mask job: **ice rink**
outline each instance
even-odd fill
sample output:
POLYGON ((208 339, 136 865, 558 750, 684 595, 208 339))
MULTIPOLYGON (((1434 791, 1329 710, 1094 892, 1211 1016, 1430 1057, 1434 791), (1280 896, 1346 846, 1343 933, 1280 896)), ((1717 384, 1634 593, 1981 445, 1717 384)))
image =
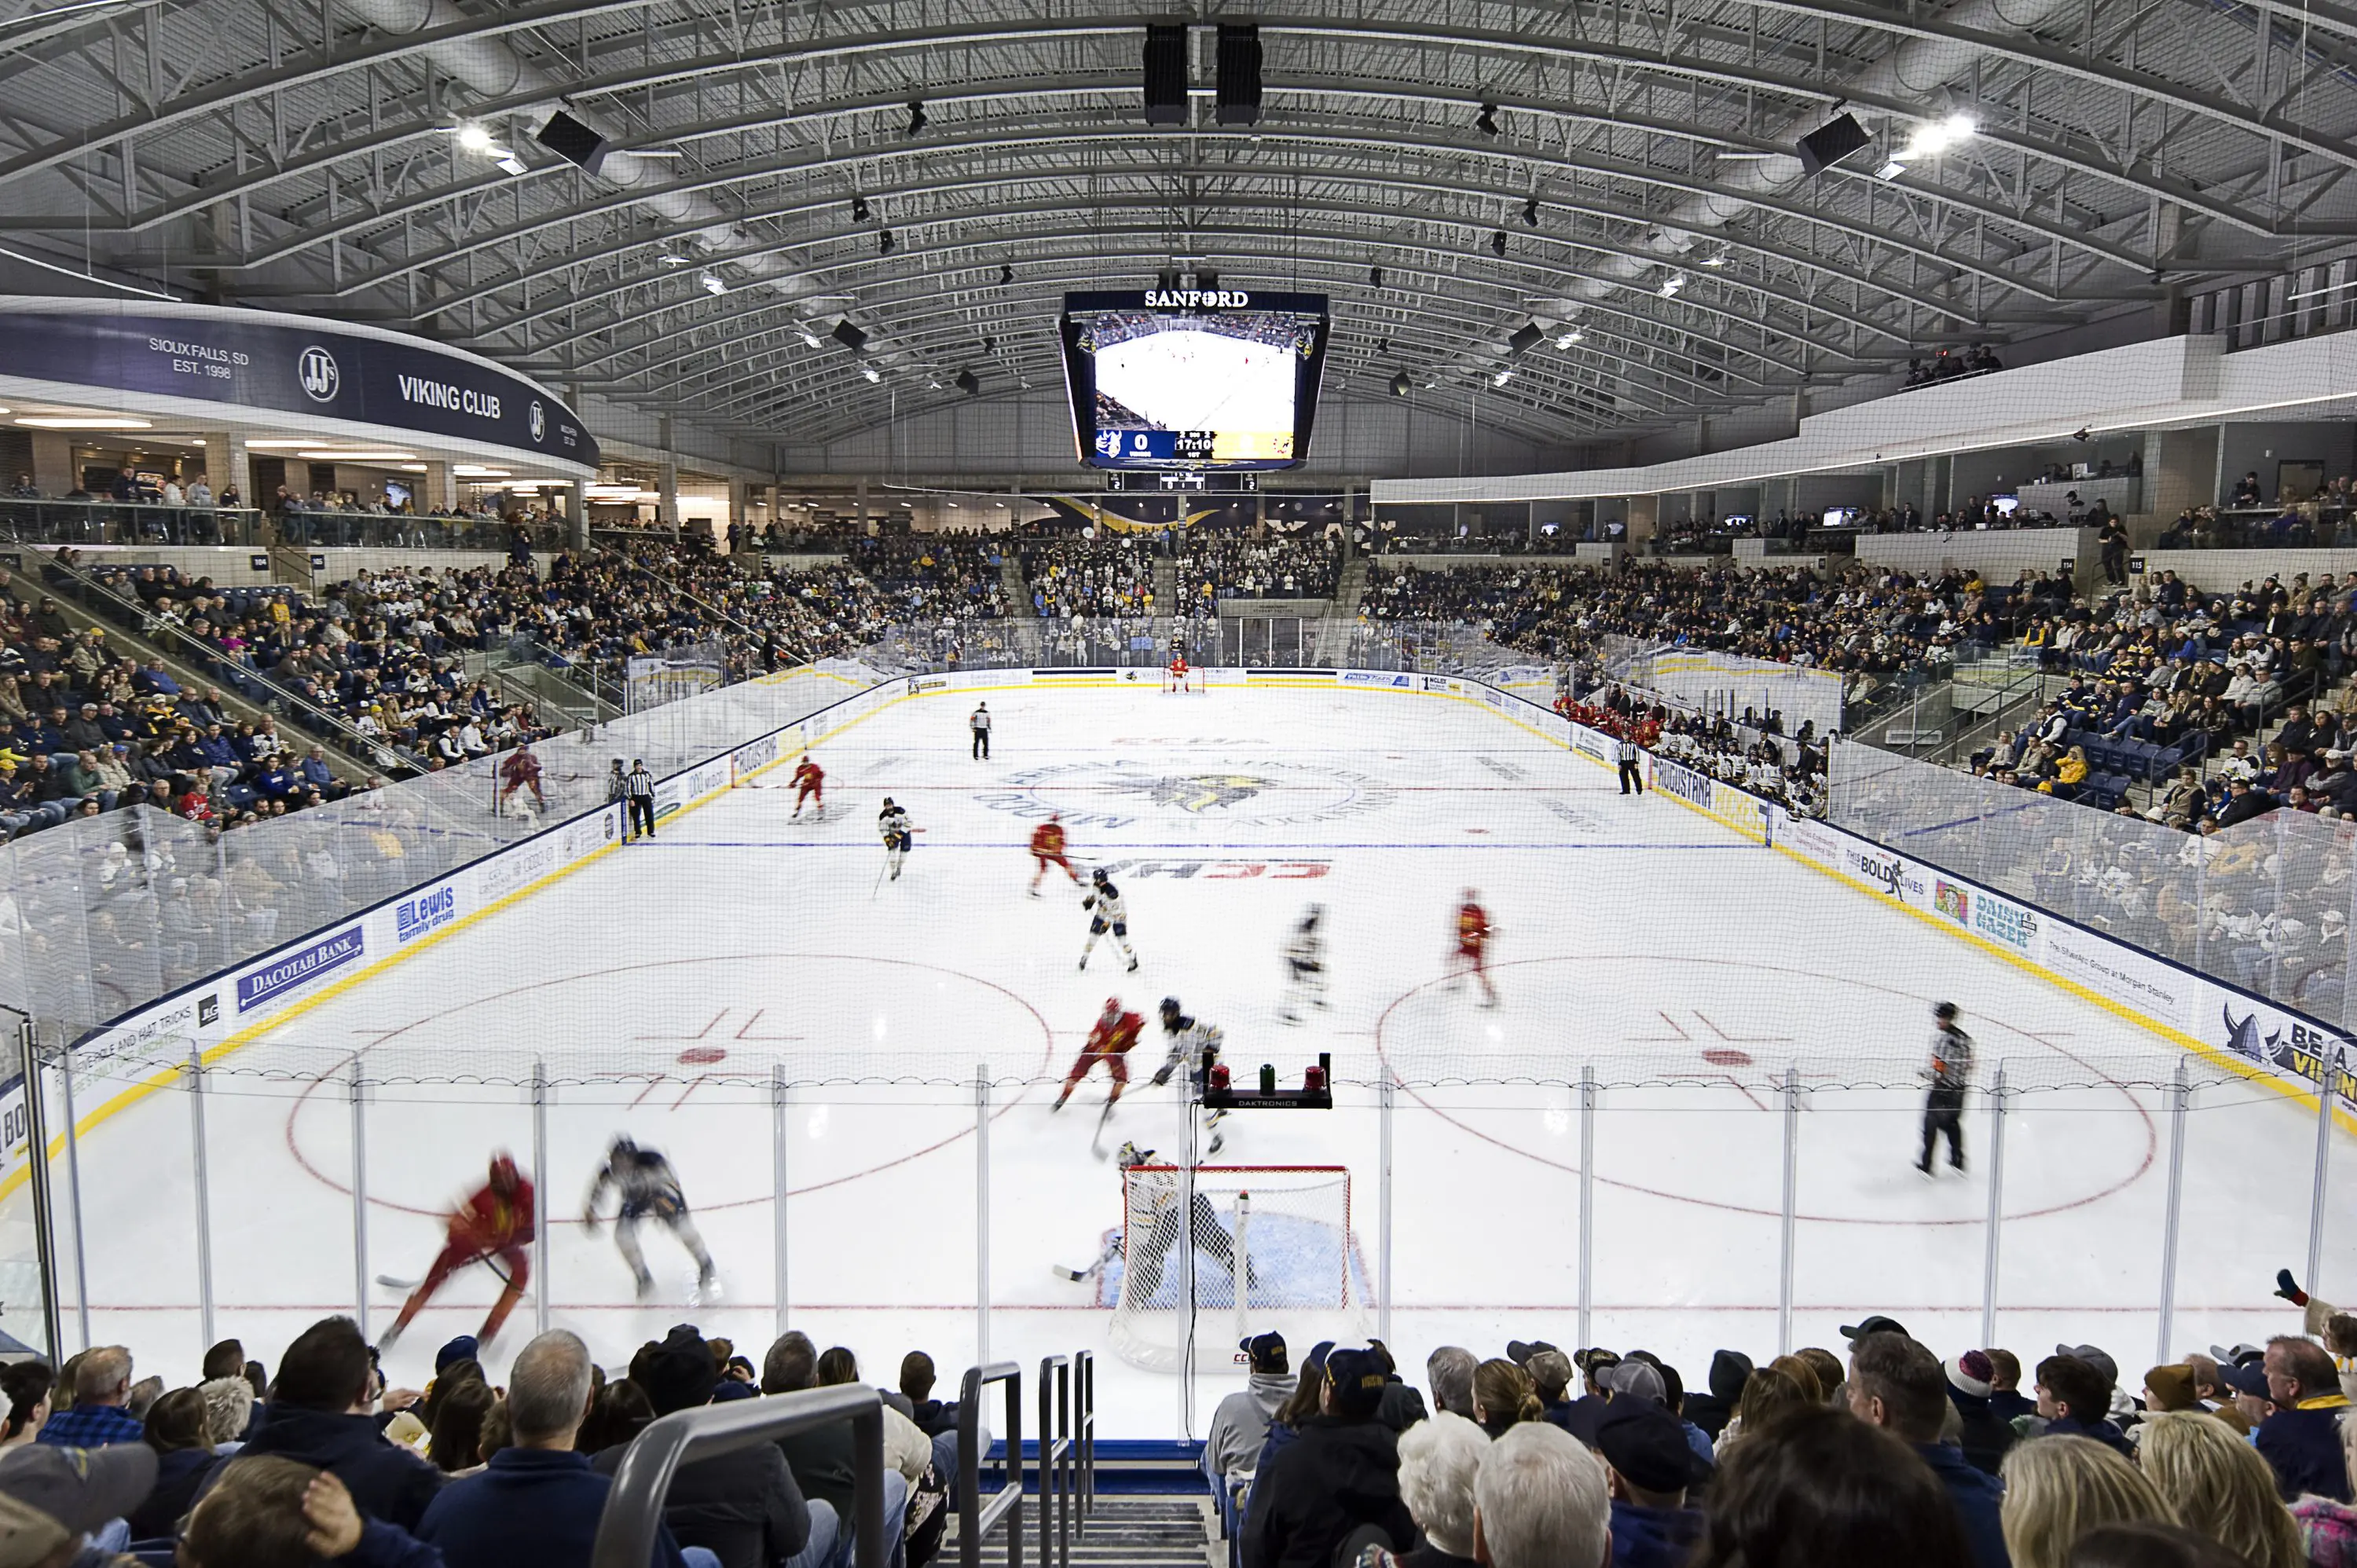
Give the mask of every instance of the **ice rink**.
MULTIPOLYGON (((1996 1340, 2030 1361, 2060 1340, 2093 1340, 2133 1379, 2156 1351, 2169 1124, 2162 1091, 2108 1081, 2166 1079, 2175 1047, 1665 798, 1624 799, 1609 771, 1476 703, 1326 689, 989 691, 996 755, 968 757, 969 693, 907 699, 820 741, 829 811, 794 822, 785 766, 699 807, 293 1018, 220 1064, 204 1105, 217 1326, 268 1362, 306 1322, 353 1306, 352 1112, 342 1088, 270 1075, 361 1059, 388 1079, 366 1107, 369 1273, 419 1275, 491 1148, 532 1149, 531 1062, 548 1062, 549 1313, 612 1365, 686 1316, 759 1356, 775 1332, 772 1064, 786 1063, 788 1319, 888 1384, 904 1350, 929 1350, 950 1383, 976 1353, 985 1264, 992 1358, 1106 1348, 1108 1310, 1050 1265, 1088 1263, 1121 1215, 1116 1167, 1091 1155, 1103 1079, 1051 1115, 1056 1085, 1108 993, 1148 1016, 1150 1035, 1104 1143, 1186 1147, 1178 1091, 1142 1081, 1163 1055, 1153 1008, 1167 994, 1222 1028, 1240 1079, 1270 1060, 1287 1084, 1323 1048, 1344 1083, 1335 1112, 1238 1114, 1219 1164, 1347 1166, 1351 1242, 1365 1281, 1383 1277, 1382 1071, 1398 1074, 1390 1140, 1392 1344, 1414 1369, 1436 1344, 1577 1339, 1580 1165, 1593 1162, 1592 1343, 1654 1348, 1698 1381, 1714 1347, 1776 1352, 1787 1112, 1767 1069, 1799 1063, 1793 1343, 1837 1345, 1837 1324, 1885 1311, 1945 1354, 1978 1341, 1989 1189, 1979 1098, 1967 1118, 1972 1169, 1928 1184, 1912 1170, 1930 1005, 1947 997, 2014 1080, 2088 1084, 2019 1095, 2007 1118, 1996 1340), (662 1294, 640 1305, 608 1233, 586 1233, 579 1207, 608 1138, 619 1130, 671 1154, 722 1269, 725 1300, 690 1308, 687 1257, 659 1230, 644 1234, 662 1294), (1143 967, 1130 975, 1105 947, 1077 972, 1086 918, 1069 883, 1028 898, 1029 829, 1060 810, 1079 864, 1116 866, 1143 967), (1279 1021, 1280 944, 1311 901, 1329 910, 1334 1005, 1299 1028, 1279 1021), (1438 984, 1459 890, 1474 886, 1496 920, 1497 1009, 1438 984), (922 830, 903 879, 881 883, 874 816, 888 792, 922 830), (1572 1088, 1586 1062, 1601 1081, 1590 1153, 1572 1088), (974 1079, 993 1079, 983 1156, 974 1079)), ((2305 1260, 2315 1116, 2262 1084, 2200 1089, 2187 1123, 2176 1352, 2296 1326, 2269 1292, 2275 1269, 2305 1260)), ((167 1091, 106 1117, 79 1144, 91 1334, 183 1380, 201 1350, 188 1097, 167 1091)), ((1235 1384, 1230 1327, 1207 1316, 1192 1413, 1180 1379, 1101 1361, 1101 1432, 1115 1436, 1200 1435, 1214 1397, 1235 1384)), ((438 1342, 476 1327, 497 1283, 479 1268, 454 1283, 389 1359, 396 1381, 422 1379, 438 1342)), ((2357 1222, 2340 1148, 2321 1291, 2349 1287, 2357 1222)), ((1376 1318, 1282 1321, 1297 1346, 1376 1318)), ((528 1299, 492 1358, 500 1369, 533 1329, 528 1299)), ((376 1288, 369 1326, 388 1325, 401 1293, 376 1288)))

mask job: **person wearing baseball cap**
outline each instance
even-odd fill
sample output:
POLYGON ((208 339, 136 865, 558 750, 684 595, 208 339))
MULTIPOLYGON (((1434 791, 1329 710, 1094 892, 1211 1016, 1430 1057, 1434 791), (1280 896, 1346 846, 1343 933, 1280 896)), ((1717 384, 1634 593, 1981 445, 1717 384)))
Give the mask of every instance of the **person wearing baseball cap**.
POLYGON ((1238 1352, 1249 1368, 1247 1388, 1226 1395, 1214 1411, 1200 1461, 1222 1508, 1224 1532, 1232 1539, 1238 1522, 1233 1479, 1253 1472, 1274 1417, 1296 1390, 1296 1378, 1289 1372, 1288 1349, 1282 1335, 1272 1331, 1248 1337, 1239 1342, 1238 1352))
POLYGON ((1613 1568, 1678 1568, 1687 1561, 1706 1525, 1703 1512, 1684 1506, 1688 1488, 1706 1479, 1711 1468, 1688 1445, 1681 1422, 1664 1407, 1641 1399, 1614 1399, 1597 1423, 1595 1445, 1608 1466, 1613 1568))
POLYGON ((1395 1438, 1377 1419, 1386 1380, 1382 1359, 1370 1350, 1344 1348, 1326 1357, 1319 1414, 1306 1420, 1297 1437, 1277 1452, 1257 1473, 1252 1489, 1249 1515, 1240 1540, 1242 1568, 1327 1568, 1343 1541, 1364 1535, 1366 1541, 1405 1551, 1415 1540, 1415 1527, 1399 1491, 1395 1438))
POLYGON ((95 1531, 134 1511, 154 1488, 158 1465, 156 1452, 142 1442, 87 1450, 36 1444, 10 1451, 0 1462, 0 1495, 51 1519, 76 1536, 95 1531))

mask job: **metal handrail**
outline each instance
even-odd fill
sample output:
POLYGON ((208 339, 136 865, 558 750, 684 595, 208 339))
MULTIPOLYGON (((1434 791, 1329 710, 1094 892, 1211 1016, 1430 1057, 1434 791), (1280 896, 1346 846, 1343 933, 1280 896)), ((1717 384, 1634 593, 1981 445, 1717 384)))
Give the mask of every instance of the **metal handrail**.
POLYGON ((854 1431, 856 1568, 884 1568, 891 1543, 885 1541, 883 1423, 881 1396, 871 1387, 843 1385, 676 1412, 651 1423, 626 1449, 603 1510, 592 1550, 591 1568, 645 1568, 653 1550, 670 1483, 681 1465, 769 1443, 817 1427, 848 1420, 854 1431))
MULTIPOLYGON (((963 1568, 981 1568, 983 1538, 1004 1518, 1008 1518, 1006 1568, 1022 1568, 1022 1476, 1020 1366, 1012 1361, 968 1369, 963 1379, 958 1417, 958 1499, 961 1563, 963 1568), (983 1388, 993 1382, 1006 1383, 1005 1483, 985 1505, 980 1497, 981 1447, 980 1398, 983 1388)), ((610 1568, 624 1568, 619 1561, 610 1568)), ((608 1568, 602 1562, 593 1568, 608 1568)))
POLYGON ((1079 1480, 1077 1534, 1084 1539, 1089 1520, 1092 1515, 1095 1492, 1094 1460, 1094 1354, 1083 1349, 1073 1354, 1073 1377, 1076 1403, 1075 1444, 1077 1448, 1079 1480))
POLYGON ((1070 1357, 1051 1354, 1041 1359, 1039 1370, 1037 1464, 1039 1506, 1039 1530, 1040 1568, 1066 1568, 1070 1562, 1076 1484, 1074 1443, 1071 1433, 1072 1392, 1070 1357))

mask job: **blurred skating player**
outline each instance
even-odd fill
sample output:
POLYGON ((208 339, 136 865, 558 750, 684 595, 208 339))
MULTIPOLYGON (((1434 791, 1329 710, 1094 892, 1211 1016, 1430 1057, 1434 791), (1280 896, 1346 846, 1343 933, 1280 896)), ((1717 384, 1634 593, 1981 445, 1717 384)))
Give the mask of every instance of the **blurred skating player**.
POLYGON ((514 750, 499 767, 501 784, 499 804, 503 811, 511 797, 528 787, 538 808, 544 812, 548 804, 541 784, 542 768, 538 757, 531 751, 528 740, 520 739, 514 750))
POLYGON ((1485 998, 1482 1006, 1496 1007, 1499 999, 1486 970, 1486 948, 1494 932, 1489 916, 1478 899, 1478 891, 1469 887, 1465 890, 1456 918, 1456 946, 1449 961, 1448 989, 1453 992, 1460 988, 1465 974, 1469 972, 1479 981, 1485 998))
POLYGON ((1281 1016, 1288 1025, 1301 1022, 1297 1005, 1304 1000, 1319 1010, 1328 1008, 1321 905, 1310 905, 1287 943, 1285 955, 1288 972, 1281 1016))
MULTIPOLYGON (((1222 1029, 1186 1015, 1178 997, 1165 997, 1158 1010, 1168 1049, 1165 1061, 1151 1079, 1159 1088, 1183 1065, 1200 1097, 1205 1084, 1204 1053, 1208 1050, 1215 1060, 1224 1042, 1222 1029)), ((1211 1134, 1207 1152, 1216 1155, 1223 1146, 1224 1135, 1219 1129, 1227 1113, 1223 1110, 1206 1112, 1203 1130, 1211 1134)))
POLYGON ((886 797, 878 815, 878 830, 885 850, 891 880, 898 880, 901 874, 901 868, 911 843, 913 832, 905 811, 898 806, 891 798, 886 797))
POLYGON ((423 1281, 411 1292, 393 1326, 380 1337, 380 1348, 389 1349, 446 1281, 458 1270, 477 1262, 487 1262, 504 1280, 504 1287, 477 1337, 488 1347, 522 1295, 529 1279, 529 1246, 536 1236, 534 1189, 507 1153, 500 1152, 490 1162, 487 1182, 447 1218, 446 1244, 423 1281))
POLYGON ((1092 891, 1082 899, 1082 908, 1092 911, 1090 930, 1078 968, 1085 972, 1091 953, 1100 938, 1110 932, 1116 949, 1127 959, 1127 972, 1138 969, 1138 959, 1127 938, 1125 901, 1102 867, 1092 870, 1092 891))
POLYGON ((1119 998, 1110 996, 1071 1070, 1050 1112, 1060 1111, 1098 1060, 1104 1062, 1113 1085, 1092 1142, 1092 1151, 1100 1160, 1104 1156, 1097 1142, 1129 1079, 1125 1058, 1142 1037, 1144 1020, 1137 1014, 1125 1010, 1119 998))
MULTIPOLYGON (((1123 1244, 1126 1258, 1123 1296, 1135 1305, 1149 1303, 1160 1287, 1168 1259, 1180 1242, 1179 1199, 1181 1173, 1174 1168, 1150 1168, 1155 1152, 1125 1143, 1117 1156, 1125 1175, 1125 1224, 1123 1244)), ((1232 1280, 1235 1271, 1234 1237, 1221 1221, 1210 1197, 1198 1191, 1188 1207, 1192 1245, 1220 1263, 1232 1280)), ((1247 1266, 1248 1288, 1257 1285, 1257 1271, 1247 1266)))
POLYGON ((636 1234, 640 1220, 651 1219, 666 1226, 698 1264, 698 1294, 708 1297, 716 1287, 716 1265, 689 1213, 676 1174, 664 1155, 618 1134, 585 1202, 583 1222, 586 1233, 594 1235, 599 1221, 598 1208, 609 1187, 619 1197, 615 1227, 615 1244, 633 1273, 639 1297, 645 1301, 654 1293, 654 1280, 645 1262, 636 1234))
POLYGON ((823 789, 825 775, 812 755, 805 753, 791 776, 791 780, 797 789, 797 796, 791 820, 798 820, 806 800, 815 802, 814 816, 823 820, 824 813, 823 789))
POLYGON ((1034 829, 1029 844, 1029 852, 1035 859, 1035 875, 1028 890, 1031 897, 1038 897, 1040 882, 1050 864, 1060 866, 1077 886, 1081 879, 1066 855, 1066 834, 1059 814, 1052 814, 1049 820, 1034 829))

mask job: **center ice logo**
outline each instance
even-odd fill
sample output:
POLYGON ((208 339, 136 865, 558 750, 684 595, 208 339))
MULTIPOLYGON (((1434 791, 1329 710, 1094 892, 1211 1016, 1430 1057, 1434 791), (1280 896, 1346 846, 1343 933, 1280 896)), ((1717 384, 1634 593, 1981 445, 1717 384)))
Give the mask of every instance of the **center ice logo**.
POLYGON ((1144 814, 1211 818, 1237 826, 1267 827, 1319 823, 1384 808, 1392 804, 1395 792, 1381 779, 1342 769, 1246 757, 1232 768, 1165 772, 1148 764, 1119 760, 1054 766, 1010 775, 1003 788, 979 792, 974 799, 989 808, 1037 820, 1060 812, 1069 827, 1122 828, 1134 824, 1144 814))

